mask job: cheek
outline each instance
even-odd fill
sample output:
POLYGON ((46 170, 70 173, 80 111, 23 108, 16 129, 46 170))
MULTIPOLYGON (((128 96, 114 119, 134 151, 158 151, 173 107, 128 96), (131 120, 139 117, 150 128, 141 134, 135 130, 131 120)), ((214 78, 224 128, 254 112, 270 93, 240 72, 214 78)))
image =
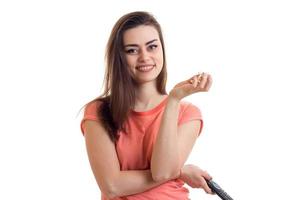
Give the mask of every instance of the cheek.
POLYGON ((157 60, 162 66, 164 62, 163 52, 161 51, 160 51, 157 56, 157 60))
POLYGON ((133 66, 135 62, 134 58, 131 56, 126 56, 126 61, 128 66, 133 67, 133 66))

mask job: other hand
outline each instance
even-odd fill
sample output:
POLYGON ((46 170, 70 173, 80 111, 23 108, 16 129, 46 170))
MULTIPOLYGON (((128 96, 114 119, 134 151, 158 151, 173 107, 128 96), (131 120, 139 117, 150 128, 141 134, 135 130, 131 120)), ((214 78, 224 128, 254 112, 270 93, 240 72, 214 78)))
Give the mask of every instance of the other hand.
POLYGON ((184 165, 181 171, 181 174, 179 178, 191 187, 194 188, 202 188, 206 193, 210 194, 214 194, 207 184, 206 181, 207 180, 211 180, 212 178, 207 172, 194 165, 188 164, 190 165, 184 165))
POLYGON ((175 85, 173 89, 171 90, 169 95, 174 98, 178 100, 180 100, 185 97, 192 94, 199 92, 207 92, 210 88, 212 84, 212 78, 210 74, 204 73, 199 73, 190 78, 175 85))

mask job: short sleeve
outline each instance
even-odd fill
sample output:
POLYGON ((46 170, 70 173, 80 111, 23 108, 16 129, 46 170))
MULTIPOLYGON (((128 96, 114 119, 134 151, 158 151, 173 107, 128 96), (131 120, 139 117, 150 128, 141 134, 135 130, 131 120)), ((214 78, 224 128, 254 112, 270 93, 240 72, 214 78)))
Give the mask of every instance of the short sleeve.
POLYGON ((190 103, 185 103, 180 110, 182 111, 179 114, 178 126, 187 122, 194 120, 199 120, 200 124, 200 128, 198 133, 198 137, 199 136, 202 130, 203 126, 203 122, 202 115, 200 109, 196 106, 190 103))
POLYGON ((85 129, 84 125, 84 121, 87 120, 99 121, 97 114, 97 110, 100 105, 100 102, 98 101, 94 101, 96 102, 92 102, 88 104, 85 108, 83 118, 81 121, 80 126, 82 134, 84 135, 84 131, 85 129))

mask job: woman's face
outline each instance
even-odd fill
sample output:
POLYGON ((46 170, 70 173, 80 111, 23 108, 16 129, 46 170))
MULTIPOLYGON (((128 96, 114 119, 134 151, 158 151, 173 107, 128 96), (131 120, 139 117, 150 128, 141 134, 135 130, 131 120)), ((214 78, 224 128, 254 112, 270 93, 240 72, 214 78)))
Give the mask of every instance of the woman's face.
POLYGON ((153 26, 147 25, 141 25, 134 28, 126 30, 123 36, 125 57, 130 70, 132 76, 135 81, 139 83, 143 83, 152 81, 156 80, 162 69, 164 60, 163 59, 163 51, 160 39, 159 40, 159 35, 157 31, 153 26))

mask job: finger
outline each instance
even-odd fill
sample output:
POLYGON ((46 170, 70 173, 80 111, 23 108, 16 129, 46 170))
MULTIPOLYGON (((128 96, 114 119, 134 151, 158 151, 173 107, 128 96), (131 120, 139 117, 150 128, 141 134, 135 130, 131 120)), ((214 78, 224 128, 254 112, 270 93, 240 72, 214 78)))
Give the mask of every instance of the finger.
POLYGON ((211 75, 208 75, 207 81, 205 86, 204 89, 206 91, 208 91, 210 88, 212 84, 212 79, 211 75))
POLYGON ((202 174, 205 179, 207 180, 211 180, 212 178, 212 177, 207 171, 203 171, 203 174, 202 174))
POLYGON ((197 77, 199 81, 200 81, 204 73, 205 72, 200 73, 202 72, 198 72, 197 77))
POLYGON ((203 73, 203 76, 202 74, 199 86, 201 89, 204 89, 205 86, 207 81, 208 75, 208 74, 203 73))
POLYGON ((181 82, 175 85, 177 86, 181 86, 187 84, 191 84, 195 81, 193 81, 193 78, 194 77, 190 78, 181 82))
POLYGON ((212 194, 212 191, 207 184, 204 178, 202 178, 200 179, 202 187, 205 192, 209 194, 212 194))
POLYGON ((193 82, 193 87, 196 88, 198 84, 198 80, 197 76, 193 76, 193 80, 192 78, 193 82))
POLYGON ((194 76, 188 79, 189 84, 190 83, 193 84, 194 82, 194 76))
POLYGON ((192 76, 190 79, 188 79, 190 83, 193 83, 194 81, 194 77, 196 76, 198 80, 202 78, 201 77, 203 73, 199 72, 198 71, 197 75, 192 76))

